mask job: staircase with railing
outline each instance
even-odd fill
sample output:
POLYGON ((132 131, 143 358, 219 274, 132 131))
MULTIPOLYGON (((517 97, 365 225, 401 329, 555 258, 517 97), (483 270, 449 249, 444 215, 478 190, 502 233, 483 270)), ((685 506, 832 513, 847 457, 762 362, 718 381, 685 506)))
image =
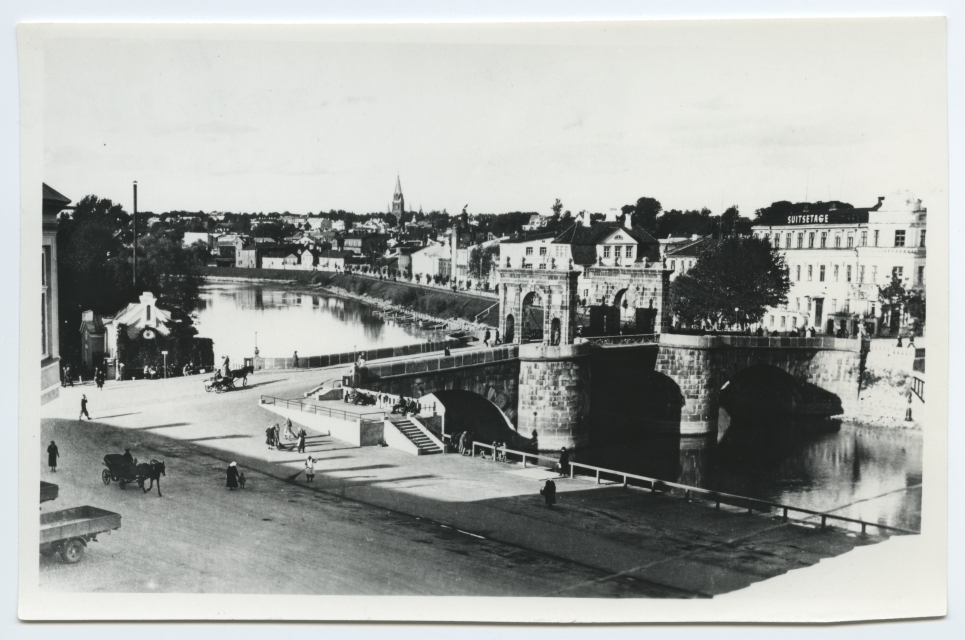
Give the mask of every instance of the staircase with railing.
POLYGON ((418 450, 418 455, 423 455, 438 454, 443 452, 441 448, 421 429, 408 418, 395 416, 389 416, 389 419, 392 423, 418 450))

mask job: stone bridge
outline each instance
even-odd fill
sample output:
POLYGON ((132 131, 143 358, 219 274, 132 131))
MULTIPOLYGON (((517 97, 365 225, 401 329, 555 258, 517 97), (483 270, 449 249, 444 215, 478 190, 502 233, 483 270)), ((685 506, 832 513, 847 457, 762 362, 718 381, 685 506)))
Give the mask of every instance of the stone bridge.
POLYGON ((427 353, 424 357, 388 363, 371 362, 363 369, 358 386, 374 392, 413 397, 419 397, 431 393, 453 389, 471 391, 486 398, 502 410, 511 421, 516 425, 519 390, 520 366, 518 357, 519 347, 511 344, 488 349, 472 350, 447 356, 427 353))
POLYGON ((535 429, 542 449, 585 446, 593 440, 619 439, 658 432, 686 436, 716 434, 723 398, 730 393, 728 412, 744 406, 775 407, 777 411, 829 416, 839 414, 857 400, 862 358, 861 341, 832 338, 763 338, 739 336, 695 336, 663 333, 657 342, 603 345, 581 340, 567 346, 533 343, 476 350, 446 357, 433 355, 399 362, 367 365, 360 386, 373 391, 417 397, 442 390, 459 389, 477 393, 496 404, 527 438, 535 429))

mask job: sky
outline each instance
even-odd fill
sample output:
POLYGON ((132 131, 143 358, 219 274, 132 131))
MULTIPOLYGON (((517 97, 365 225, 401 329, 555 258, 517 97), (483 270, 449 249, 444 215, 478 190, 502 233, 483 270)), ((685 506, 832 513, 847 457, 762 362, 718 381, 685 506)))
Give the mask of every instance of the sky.
POLYGON ((67 30, 49 41, 45 50, 44 181, 74 200, 93 193, 131 206, 131 182, 139 183, 139 209, 308 213, 340 208, 358 213, 386 211, 398 174, 409 209, 478 212, 535 211, 547 214, 557 197, 568 211, 605 212, 649 195, 668 209, 710 208, 715 214, 736 203, 744 215, 778 200, 841 200, 863 207, 898 189, 909 189, 928 203, 947 198, 947 141, 943 21, 932 19, 749 21, 423 26, 224 28, 105 28, 82 35, 67 30))

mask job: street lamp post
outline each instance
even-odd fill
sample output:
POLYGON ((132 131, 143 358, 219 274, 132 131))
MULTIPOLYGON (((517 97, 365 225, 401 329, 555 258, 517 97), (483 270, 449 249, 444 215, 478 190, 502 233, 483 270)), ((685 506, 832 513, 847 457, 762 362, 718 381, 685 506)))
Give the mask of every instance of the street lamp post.
POLYGON ((164 366, 164 378, 166 379, 168 377, 167 362, 167 358, 168 352, 169 351, 166 350, 162 351, 164 366))

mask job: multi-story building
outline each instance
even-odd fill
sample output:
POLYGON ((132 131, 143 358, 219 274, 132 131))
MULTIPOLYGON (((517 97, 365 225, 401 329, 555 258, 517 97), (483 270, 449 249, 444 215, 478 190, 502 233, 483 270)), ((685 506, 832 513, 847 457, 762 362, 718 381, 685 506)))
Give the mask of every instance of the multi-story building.
POLYGON ((71 200, 43 183, 42 216, 42 306, 41 329, 42 344, 41 355, 41 401, 43 405, 58 397, 61 384, 60 375, 58 295, 57 244, 58 214, 70 204, 71 200))
POLYGON ((901 319, 896 313, 883 316, 878 292, 890 284, 894 275, 907 289, 925 289, 926 210, 919 199, 908 191, 898 191, 880 199, 875 206, 863 209, 839 208, 833 202, 820 207, 803 204, 780 220, 753 226, 753 233, 778 247, 788 266, 791 284, 787 305, 768 310, 762 323, 768 331, 788 331, 812 327, 818 332, 835 334, 843 331, 852 336, 861 331, 869 334, 894 333, 900 329, 901 319))

